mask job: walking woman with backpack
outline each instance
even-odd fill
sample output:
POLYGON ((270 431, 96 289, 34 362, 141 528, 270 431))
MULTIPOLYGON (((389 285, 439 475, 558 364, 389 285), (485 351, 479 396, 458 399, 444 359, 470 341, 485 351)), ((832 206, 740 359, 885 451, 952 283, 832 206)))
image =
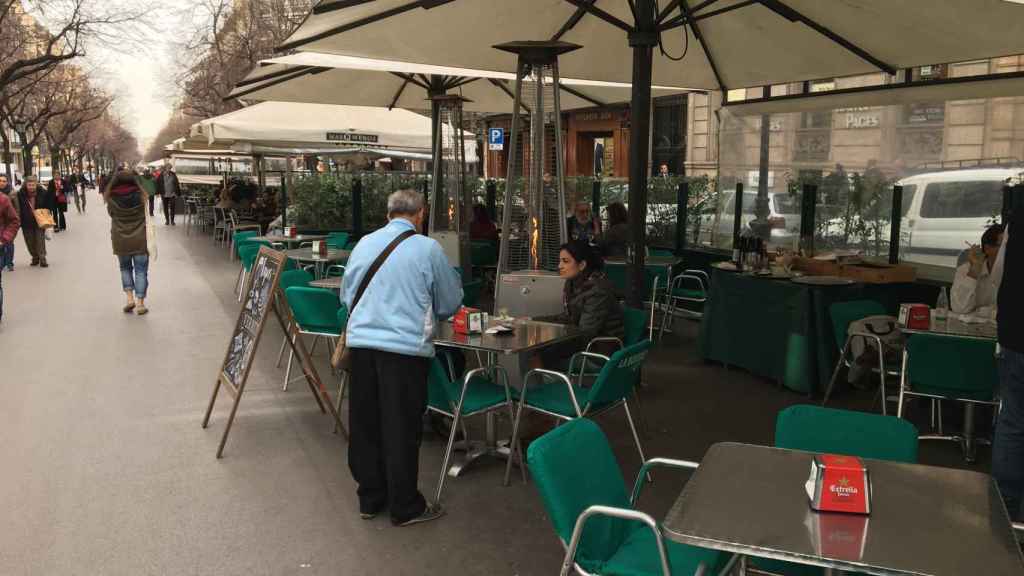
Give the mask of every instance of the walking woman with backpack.
POLYGON ((147 193, 141 185, 138 178, 132 171, 122 168, 108 179, 103 194, 108 213, 111 217, 111 237, 113 252, 118 258, 123 290, 126 296, 126 302, 122 309, 126 313, 134 312, 141 316, 148 312, 145 302, 148 289, 148 272, 151 254, 155 253, 155 244, 149 238, 152 227, 148 219, 148 202, 147 193))
POLYGON ((56 224, 54 232, 58 233, 67 230, 66 218, 65 215, 68 208, 68 202, 66 186, 66 181, 61 177, 60 173, 55 170, 53 176, 48 186, 49 195, 54 199, 53 209, 52 209, 54 220, 56 224))

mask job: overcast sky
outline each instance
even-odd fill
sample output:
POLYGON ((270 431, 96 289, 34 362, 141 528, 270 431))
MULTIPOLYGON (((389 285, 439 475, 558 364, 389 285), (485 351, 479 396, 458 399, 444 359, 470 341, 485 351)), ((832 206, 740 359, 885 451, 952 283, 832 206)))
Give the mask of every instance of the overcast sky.
MULTIPOLYGON (((151 15, 156 31, 147 34, 142 48, 118 46, 90 46, 85 62, 91 71, 94 79, 117 97, 117 110, 122 116, 128 129, 134 132, 144 150, 169 117, 172 106, 178 95, 173 82, 175 41, 180 41, 182 34, 193 27, 189 22, 199 12, 193 9, 198 0, 160 0, 151 15)), ((127 3, 134 0, 119 0, 127 3)))

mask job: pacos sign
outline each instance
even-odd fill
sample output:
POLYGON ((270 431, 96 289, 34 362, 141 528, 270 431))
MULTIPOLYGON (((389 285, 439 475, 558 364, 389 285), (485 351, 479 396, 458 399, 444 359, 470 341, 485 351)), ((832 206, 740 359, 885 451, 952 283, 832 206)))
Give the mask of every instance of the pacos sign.
POLYGON ((365 143, 376 144, 379 140, 379 136, 375 134, 364 134, 340 132, 327 132, 326 137, 327 141, 334 142, 365 143))

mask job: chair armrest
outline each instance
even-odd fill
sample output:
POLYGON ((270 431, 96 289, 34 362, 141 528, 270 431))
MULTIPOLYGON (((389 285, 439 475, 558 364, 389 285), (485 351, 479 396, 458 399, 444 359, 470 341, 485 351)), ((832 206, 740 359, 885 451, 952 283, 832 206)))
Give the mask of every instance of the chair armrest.
POLYGON ((590 518, 597 516, 603 516, 635 521, 643 523, 654 533, 656 546, 658 551, 660 564, 663 576, 671 576, 671 572, 668 557, 661 530, 657 523, 650 515, 639 511, 600 505, 593 505, 584 510, 577 519, 560 572, 560 576, 567 576, 575 563, 575 556, 585 525, 590 518))
POLYGON ((279 242, 272 242, 271 245, 272 248, 279 251, 283 251, 285 249, 285 245, 283 243, 279 242))
MULTIPOLYGON (((546 375, 554 377, 562 381, 566 384, 568 392, 577 415, 582 414, 569 377, 565 374, 556 371, 544 369, 532 369, 524 376, 522 394, 524 403, 527 392, 528 385, 531 379, 535 375, 546 375)), ((588 353, 576 353, 582 355, 588 353)))
POLYGON ((310 241, 306 241, 308 242, 302 242, 299 244, 299 248, 303 248, 307 247, 312 248, 312 242, 310 241))
POLYGON ((706 285, 710 285, 710 278, 708 274, 702 270, 692 269, 684 270, 683 274, 701 277, 706 285))
POLYGON ((685 282, 688 280, 692 282, 696 282, 700 288, 700 291, 706 294, 707 290, 707 285, 702 277, 691 273, 693 271, 685 271, 677 276, 673 279, 673 281, 671 289, 674 290, 685 286, 685 282))
POLYGON ((598 360, 603 364, 611 359, 607 356, 587 351, 582 351, 574 354, 570 359, 568 370, 568 376, 578 375, 577 385, 582 385, 582 378, 584 374, 586 365, 585 360, 587 358, 592 358, 598 360), (579 372, 574 372, 577 358, 582 358, 584 361, 580 362, 579 372))
POLYGON ((590 340, 584 352, 590 353, 592 347, 595 343, 606 342, 610 342, 616 344, 620 349, 624 347, 622 340, 616 337, 597 337, 590 340))
POLYGON ((345 270, 345 266, 336 264, 328 266, 325 272, 325 276, 330 276, 332 270, 340 270, 343 276, 345 270))
POLYGON ((1012 525, 1013 531, 1017 534, 1019 538, 1024 538, 1024 523, 1013 522, 1012 525))
POLYGON ((678 469, 695 470, 699 467, 698 463, 683 460, 664 458, 650 458, 643 464, 636 477, 633 490, 630 499, 630 503, 634 505, 639 497, 644 484, 643 479, 649 475, 649 471, 653 468, 660 467, 668 467, 678 469))

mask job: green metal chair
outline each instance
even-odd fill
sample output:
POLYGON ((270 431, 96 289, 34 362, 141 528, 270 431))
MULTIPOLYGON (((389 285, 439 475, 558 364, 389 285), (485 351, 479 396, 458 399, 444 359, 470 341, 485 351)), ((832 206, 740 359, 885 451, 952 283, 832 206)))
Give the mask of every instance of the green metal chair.
POLYGON ((873 300, 855 300, 851 301, 833 303, 829 308, 835 342, 840 354, 824 396, 822 405, 827 404, 839 373, 842 367, 850 368, 855 359, 849 357, 851 340, 856 337, 862 337, 875 343, 879 357, 879 368, 872 370, 880 375, 880 390, 882 414, 887 414, 887 401, 886 388, 887 376, 899 377, 900 370, 885 367, 884 348, 880 337, 874 334, 863 332, 849 333, 849 324, 867 317, 888 314, 883 305, 873 300))
POLYGON ((716 573, 723 565, 724 556, 718 552, 675 543, 664 539, 659 523, 651 516, 634 508, 644 482, 643 477, 656 465, 692 471, 698 467, 696 463, 658 458, 645 462, 636 479, 632 493, 628 493, 622 472, 605 435, 593 421, 581 418, 558 427, 530 444, 527 459, 545 508, 557 535, 567 549, 560 574, 605 574, 647 576, 691 575, 716 573))
POLYGON ((253 264, 260 249, 260 245, 245 245, 238 248, 238 253, 241 263, 235 289, 238 301, 241 302, 248 274, 251 270, 253 264))
POLYGON ((670 249, 656 248, 649 248, 647 253, 651 256, 664 257, 675 257, 675 251, 670 249))
MULTIPOLYGON (((294 269, 283 270, 279 278, 279 288, 283 294, 289 288, 295 286, 306 286, 315 279, 309 271, 292 268, 294 269)), ((286 325, 286 333, 281 345, 276 365, 279 368, 283 358, 283 353, 288 342, 290 326, 290 319, 287 327, 286 325)), ((295 262, 290 260, 288 262, 295 262)), ((277 304, 275 299, 275 305, 277 304)))
POLYGON ((809 405, 796 405, 779 412, 776 420, 775 447, 816 452, 840 454, 880 460, 916 463, 918 458, 918 431, 914 425, 902 418, 854 411, 833 409, 809 405))
MULTIPOLYGON (((285 296, 296 325, 291 328, 295 338, 300 338, 305 335, 314 337, 309 354, 314 352, 317 341, 322 337, 326 338, 330 344, 329 349, 333 349, 334 342, 341 334, 343 327, 338 321, 338 311, 341 304, 337 295, 332 290, 299 286, 293 286, 285 289, 285 296)), ((294 357, 294 348, 289 355, 283 390, 287 390, 288 385, 291 380, 290 375, 294 357)))
MULTIPOLYGON (((832 409, 808 405, 795 405, 779 412, 776 420, 775 446, 788 449, 853 456, 872 459, 911 463, 916 463, 918 458, 918 430, 911 423, 896 417, 852 411, 832 409)), ((750 560, 754 568, 771 573, 789 576, 821 576, 825 572, 820 568, 761 558, 750 560)))
POLYGON ((964 435, 943 435, 941 428, 938 435, 921 435, 920 440, 951 440, 963 443, 965 461, 974 462, 974 407, 979 404, 999 407, 999 402, 996 393, 998 375, 995 354, 995 342, 969 338, 962 338, 924 334, 915 334, 908 339, 904 348, 897 413, 901 418, 908 397, 921 397, 965 403, 964 435))
MULTIPOLYGON (((507 372, 500 366, 482 367, 467 371, 460 381, 452 381, 447 375, 455 370, 446 371, 439 358, 435 357, 432 362, 428 378, 428 410, 452 419, 451 430, 442 464, 435 500, 440 501, 448 472, 450 460, 460 423, 466 418, 507 408, 510 418, 514 415, 513 401, 516 396, 515 390, 509 387, 507 372), (497 374, 501 374, 501 385, 497 383, 497 374)), ((525 474, 521 454, 519 454, 521 468, 525 474)))
POLYGON ((643 310, 630 307, 623 307, 624 338, 603 336, 590 339, 584 351, 591 355, 584 361, 578 363, 580 371, 576 372, 570 368, 576 368, 571 361, 568 376, 578 376, 577 385, 582 385, 582 377, 595 377, 608 360, 607 356, 593 353, 593 345, 602 343, 613 344, 618 349, 636 344, 644 340, 646 328, 647 313, 643 310))
MULTIPOLYGON (((517 445, 519 424, 524 408, 566 421, 599 415, 621 405, 625 412, 641 461, 645 461, 642 445, 630 410, 628 398, 634 394, 642 365, 652 344, 648 339, 621 349, 609 357, 580 351, 570 361, 570 374, 577 360, 582 361, 593 358, 605 361, 593 385, 588 388, 573 384, 568 375, 548 369, 532 369, 525 375, 513 426, 511 445, 517 445), (530 384, 535 377, 541 382, 531 389, 530 384)), ((509 458, 503 484, 508 485, 512 462, 509 458)))
POLYGON ((329 248, 334 249, 344 249, 348 245, 350 234, 347 232, 329 232, 326 240, 329 248))
POLYGON ((462 287, 464 292, 463 303, 464 306, 474 308, 478 306, 480 297, 484 283, 482 279, 476 279, 468 282, 464 282, 462 287))
POLYGON ((662 337, 671 318, 679 316, 699 319, 703 319, 703 308, 707 300, 710 283, 710 279, 707 273, 701 270, 690 269, 672 278, 670 283, 665 292, 665 303, 666 311, 662 318, 660 329, 662 337))
POLYGON ((231 241, 230 260, 234 260, 234 258, 238 256, 237 249, 242 245, 242 241, 246 239, 258 236, 259 232, 255 230, 246 230, 235 232, 232 236, 231 241))

